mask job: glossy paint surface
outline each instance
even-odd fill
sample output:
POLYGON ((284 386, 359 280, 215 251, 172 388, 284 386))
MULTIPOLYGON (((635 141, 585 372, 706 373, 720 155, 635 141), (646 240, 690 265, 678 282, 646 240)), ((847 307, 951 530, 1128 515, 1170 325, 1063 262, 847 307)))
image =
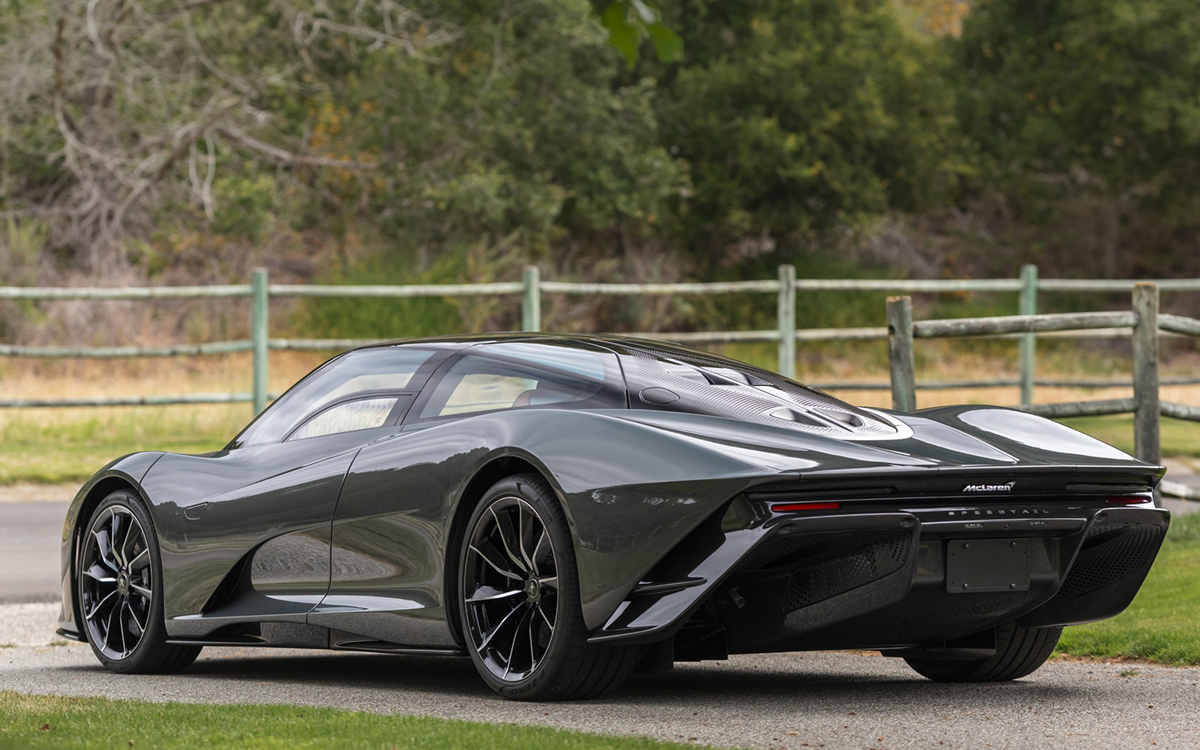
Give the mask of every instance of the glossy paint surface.
MULTIPOLYGON (((167 630, 175 638, 216 638, 246 623, 301 623, 399 647, 454 649, 458 644, 452 589, 463 512, 503 472, 539 471, 554 488, 570 524, 586 624, 599 639, 669 634, 719 592, 744 559, 773 538, 776 521, 765 515, 739 528, 719 528, 732 500, 763 489, 821 487, 851 479, 854 488, 927 480, 960 495, 967 485, 1014 481, 1016 497, 1039 481, 1063 495, 1073 481, 1151 487, 1163 472, 1054 422, 1007 409, 973 406, 928 410, 908 415, 843 407, 835 400, 813 402, 829 412, 871 422, 868 434, 799 428, 776 419, 733 418, 712 404, 699 412, 681 410, 680 399, 639 397, 652 384, 629 382, 628 409, 513 408, 424 423, 415 417, 440 375, 466 350, 487 354, 486 338, 421 343, 442 352, 431 360, 427 382, 403 421, 383 427, 293 441, 237 444, 211 455, 135 454, 108 465, 79 492, 63 527, 64 608, 60 625, 67 634, 77 632, 71 594, 74 534, 82 514, 117 481, 134 488, 148 503, 162 550, 167 630), (665 576, 662 589, 646 588, 651 575, 665 576)), ((594 338, 513 336, 527 351, 541 342, 593 352, 610 347, 627 374, 649 345, 594 338)), ((884 504, 862 508, 861 519, 846 515, 845 528, 920 528, 921 519, 884 504)), ((1003 497, 959 497, 962 508, 1001 501, 1003 497)), ((887 589, 902 602, 908 587, 887 589)), ((664 346, 663 358, 680 350, 664 346)))

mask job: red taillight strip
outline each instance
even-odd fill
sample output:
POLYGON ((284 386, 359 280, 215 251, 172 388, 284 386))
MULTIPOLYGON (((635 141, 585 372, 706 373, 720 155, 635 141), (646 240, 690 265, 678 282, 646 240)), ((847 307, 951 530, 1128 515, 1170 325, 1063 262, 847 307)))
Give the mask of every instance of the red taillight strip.
POLYGON ((815 510, 828 510, 839 509, 841 505, 839 502, 817 502, 813 503, 779 503, 771 505, 772 512, 785 512, 815 510))
POLYGON ((1152 502, 1152 498, 1135 496, 1108 496, 1106 499, 1107 503, 1112 504, 1128 505, 1133 504, 1142 504, 1152 502))

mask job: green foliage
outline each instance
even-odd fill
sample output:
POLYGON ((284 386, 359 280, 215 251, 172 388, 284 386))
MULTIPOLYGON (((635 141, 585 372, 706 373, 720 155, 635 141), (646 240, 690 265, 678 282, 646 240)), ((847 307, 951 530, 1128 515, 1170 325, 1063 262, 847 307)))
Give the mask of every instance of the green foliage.
POLYGON ((333 196, 342 212, 367 210, 385 235, 427 247, 444 248, 484 235, 496 239, 520 230, 521 244, 533 253, 566 236, 584 237, 656 221, 686 184, 684 169, 659 146, 652 103, 655 90, 649 82, 624 85, 617 80, 620 68, 585 0, 526 3, 500 6, 463 1, 437 3, 435 11, 462 31, 436 63, 389 51, 370 55, 337 86, 327 87, 306 105, 314 126, 313 144, 327 155, 378 163, 376 174, 352 175, 332 168, 322 174, 326 192, 312 208, 313 221, 321 221, 333 196))
POLYGON ((636 65, 639 55, 639 48, 644 38, 649 37, 660 62, 675 62, 683 57, 683 42, 680 37, 663 23, 657 10, 643 0, 591 0, 593 7, 600 16, 602 23, 609 31, 609 42, 625 57, 630 68, 636 65))
MULTIPOLYGON (((455 301, 434 297, 415 297, 411 298, 316 298, 306 299, 295 317, 294 325, 307 336, 385 339, 443 335, 463 330, 463 321, 455 301)), ((417 284, 462 282, 463 255, 448 253, 425 272, 414 272, 411 258, 397 257, 393 253, 370 258, 349 268, 318 278, 319 283, 350 284, 355 285, 380 283, 417 284)))
POLYGON ((1193 212, 1200 185, 1200 55, 1200 17, 1192 0, 979 0, 965 20, 962 36, 948 45, 958 74, 960 124, 987 167, 982 180, 1004 179, 1018 195, 1046 202, 1071 192, 1090 191, 1193 212))
POLYGON ((221 209, 212 222, 213 231, 220 234, 234 235, 254 241, 260 241, 269 228, 276 210, 276 184, 270 175, 258 173, 250 177, 229 176, 216 178, 214 188, 216 199, 221 209))
POLYGON ((726 243, 762 235, 783 239, 800 230, 822 230, 854 223, 861 217, 895 208, 913 210, 943 202, 952 190, 955 168, 952 98, 940 79, 936 47, 901 26, 891 0, 814 0, 731 3, 714 0, 688 0, 674 9, 668 23, 689 42, 688 64, 658 73, 663 82, 658 104, 664 144, 689 164, 695 193, 685 207, 689 228, 710 253, 714 242, 726 243))

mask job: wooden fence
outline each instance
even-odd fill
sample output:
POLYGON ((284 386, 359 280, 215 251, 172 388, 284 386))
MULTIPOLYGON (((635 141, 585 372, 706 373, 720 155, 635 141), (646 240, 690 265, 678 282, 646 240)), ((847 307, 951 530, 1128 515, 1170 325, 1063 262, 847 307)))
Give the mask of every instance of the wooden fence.
MULTIPOLYGON (((917 406, 914 372, 914 340, 1011 334, 1033 335, 1047 332, 1122 329, 1131 331, 1133 342, 1133 398, 1020 405, 1022 411, 1057 418, 1133 413, 1135 455, 1145 461, 1158 464, 1161 460, 1160 416, 1200 422, 1200 408, 1160 400, 1159 355, 1159 335, 1161 331, 1200 338, 1200 320, 1159 313, 1159 287, 1151 281, 1134 285, 1131 311, 1030 315, 914 321, 910 297, 892 297, 887 300, 890 378, 893 409, 912 412, 917 406)), ((1167 480, 1160 489, 1166 494, 1200 500, 1200 490, 1167 480)))
MULTIPOLYGON (((751 293, 776 296, 776 328, 768 330, 683 332, 636 334, 684 343, 774 342, 778 348, 778 371, 794 377, 797 342, 888 339, 888 327, 834 328, 798 328, 796 317, 797 295, 871 291, 886 293, 1017 293, 1020 316, 1036 316, 1039 293, 1130 291, 1137 282, 1130 280, 1089 280, 1039 279, 1036 266, 1026 265, 1016 278, 961 280, 849 280, 797 279, 794 266, 783 265, 774 279, 705 283, 583 283, 542 280, 537 267, 526 268, 520 281, 473 284, 388 286, 301 285, 270 284, 265 270, 254 270, 248 285, 229 285, 122 288, 52 288, 0 287, 0 300, 152 300, 190 298, 250 298, 251 339, 154 347, 131 346, 105 347, 21 346, 0 344, 0 356, 58 358, 101 358, 198 356, 253 352, 253 365, 249 392, 106 398, 23 399, 0 393, 0 407, 65 407, 221 403, 249 402, 257 414, 273 395, 267 392, 268 355, 271 350, 339 350, 372 342, 358 339, 287 339, 270 337, 269 302, 272 298, 327 297, 369 298, 506 296, 520 299, 522 330, 541 330, 541 306, 544 295, 708 295, 751 293)), ((1020 387, 1020 404, 1030 407, 1036 386, 1090 388, 1130 386, 1129 380, 1036 380, 1035 375, 1036 339, 1039 332, 1055 331, 1047 335, 1098 336, 1129 335, 1129 326, 1110 324, 1123 318, 1110 318, 1105 325, 1083 329, 1011 329, 983 335, 1019 338, 1019 374, 1018 379, 916 383, 915 389, 1020 387)), ((1175 279, 1156 282, 1161 291, 1200 291, 1200 279, 1175 279)), ((834 390, 888 390, 890 382, 852 384, 818 383, 813 385, 834 390)), ((1200 378, 1177 378, 1163 384, 1200 384, 1200 378)))

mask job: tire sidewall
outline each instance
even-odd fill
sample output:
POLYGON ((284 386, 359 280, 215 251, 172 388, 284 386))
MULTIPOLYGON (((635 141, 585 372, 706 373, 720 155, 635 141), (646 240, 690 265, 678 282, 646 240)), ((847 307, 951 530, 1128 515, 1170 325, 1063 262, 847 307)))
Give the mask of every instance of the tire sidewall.
MULTIPOLYGON (((82 621, 83 614, 80 610, 81 629, 98 660, 107 668, 116 672, 140 672, 154 642, 165 638, 165 627, 163 623, 163 591, 161 565, 158 541, 151 517, 143 502, 134 493, 124 490, 119 490, 108 495, 95 509, 80 534, 90 534, 96 521, 104 511, 116 505, 129 509, 137 519, 144 533, 151 560, 152 588, 151 602, 146 628, 138 644, 127 658, 116 660, 111 659, 101 652, 92 641, 87 623, 82 621)), ((82 609, 83 561, 81 556, 75 560, 75 593, 82 609)), ((84 550, 81 544, 80 553, 84 550)))
POLYGON ((510 477, 499 482, 487 491, 474 510, 465 528, 458 561, 457 599, 456 604, 465 647, 477 670, 489 686, 503 697, 528 700, 553 697, 540 695, 551 685, 559 682, 559 674, 572 660, 573 652, 581 647, 572 636, 579 631, 582 625, 577 576, 571 536, 565 518, 555 498, 546 496, 531 482, 518 477, 510 477), (484 663, 472 643, 467 615, 465 583, 467 568, 467 554, 473 533, 483 515, 493 503, 509 496, 525 500, 536 512, 551 538, 559 586, 556 605, 555 631, 543 660, 531 675, 519 681, 507 681, 497 678, 484 663))

